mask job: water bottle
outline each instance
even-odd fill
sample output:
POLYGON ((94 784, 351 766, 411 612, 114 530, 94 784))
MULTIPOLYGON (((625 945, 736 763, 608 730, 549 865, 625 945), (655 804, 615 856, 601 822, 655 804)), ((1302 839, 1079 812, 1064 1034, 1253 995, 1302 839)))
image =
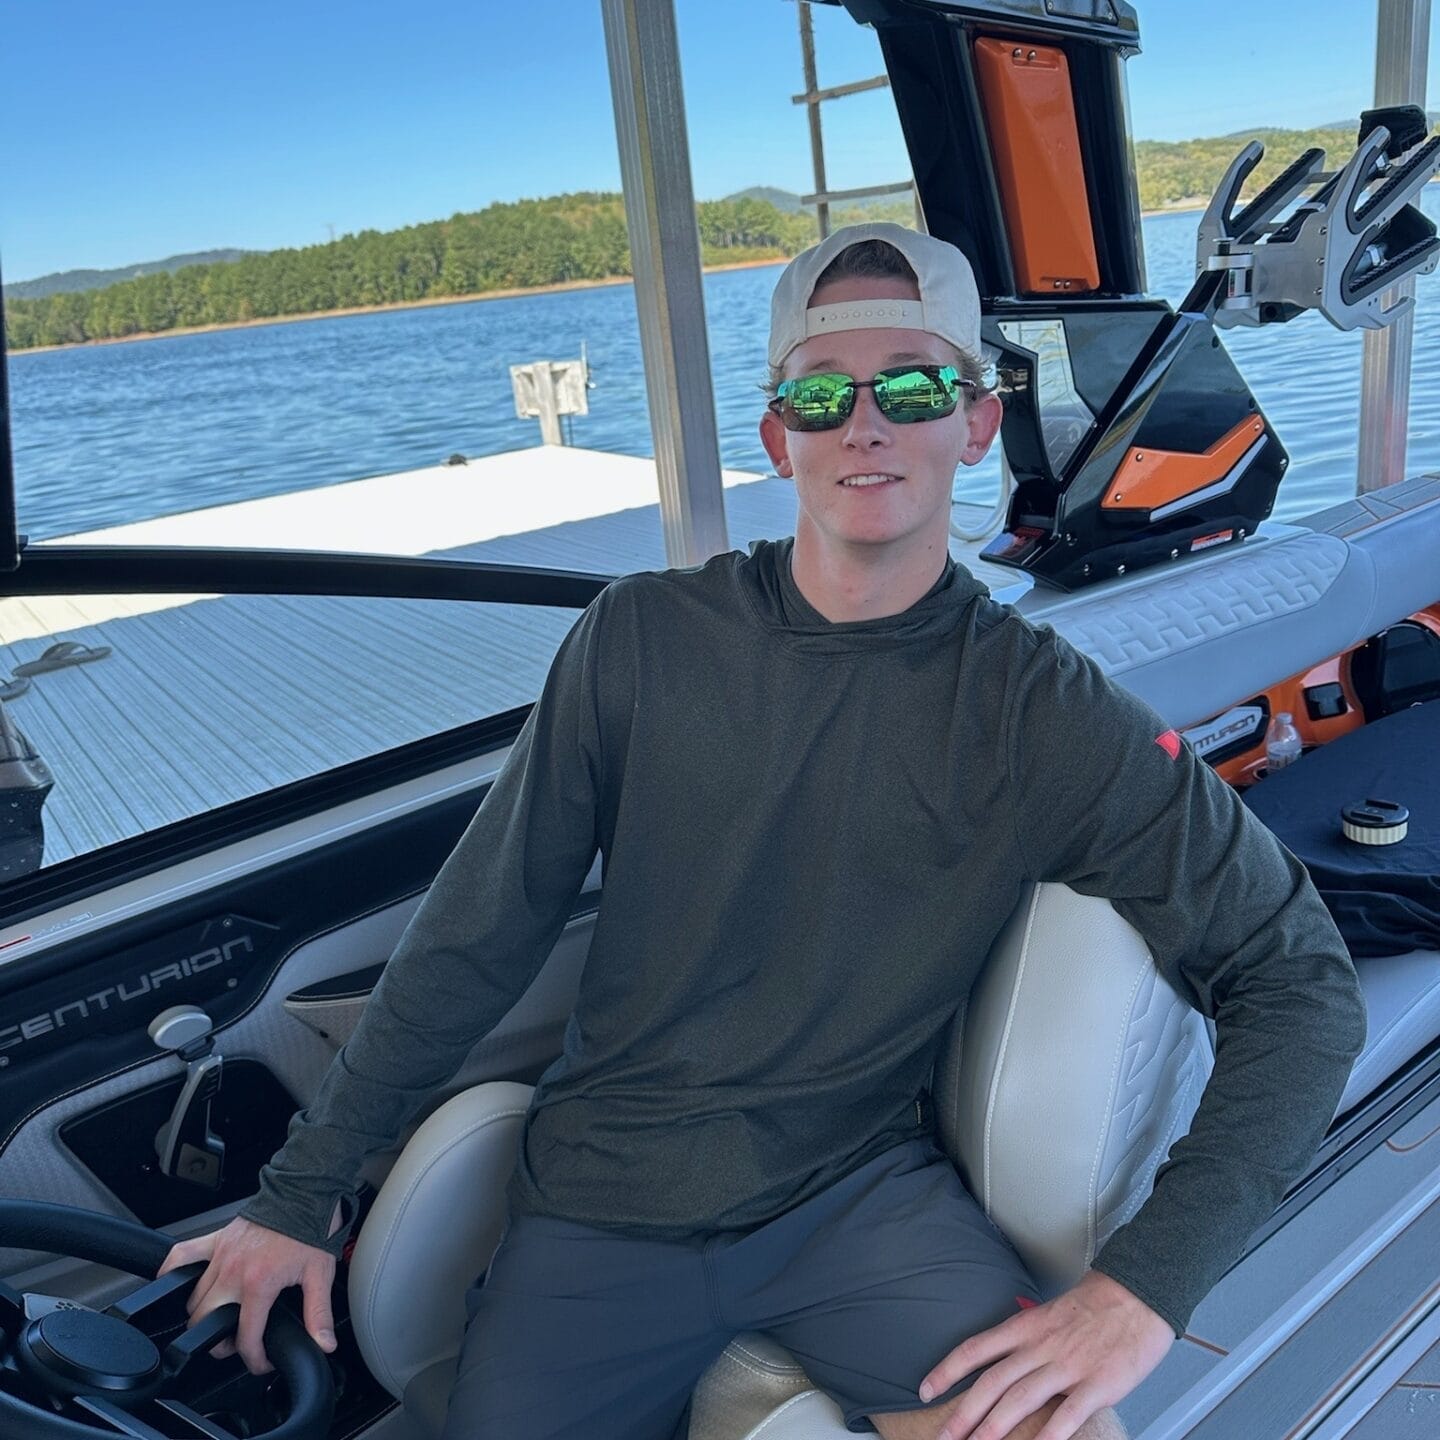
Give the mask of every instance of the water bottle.
POLYGON ((1266 760, 1268 773, 1273 773, 1289 765, 1302 754, 1302 743, 1290 712, 1278 712, 1271 721, 1266 737, 1266 760))

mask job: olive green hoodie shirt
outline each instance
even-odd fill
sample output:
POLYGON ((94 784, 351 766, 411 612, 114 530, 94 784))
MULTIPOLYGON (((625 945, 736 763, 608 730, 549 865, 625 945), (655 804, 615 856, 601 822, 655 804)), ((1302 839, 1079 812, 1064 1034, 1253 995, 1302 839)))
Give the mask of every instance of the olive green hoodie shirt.
POLYGON ((1364 1008, 1345 947, 1302 869, 1187 746, 1157 743, 1168 727, 1050 630, 1027 622, 952 563, 928 595, 898 616, 851 623, 826 622, 793 585, 788 541, 721 556, 698 569, 634 575, 611 584, 573 627, 506 765, 403 936, 356 1030, 242 1213, 276 1230, 324 1246, 335 1201, 352 1191, 363 1157, 386 1146, 529 985, 559 934, 598 848, 604 891, 564 1050, 537 1087, 510 1191, 511 1207, 637 1235, 668 1238, 758 1225, 811 1196, 881 1151, 918 1133, 917 1108, 942 1035, 1028 882, 1044 878, 1107 898, 1144 935, 1165 978, 1218 1026, 1217 1066, 1188 1136, 1175 1145, 1142 1209, 1111 1237, 1094 1263, 1166 1318, 1176 1332, 1314 1155, 1364 1037, 1364 1008))

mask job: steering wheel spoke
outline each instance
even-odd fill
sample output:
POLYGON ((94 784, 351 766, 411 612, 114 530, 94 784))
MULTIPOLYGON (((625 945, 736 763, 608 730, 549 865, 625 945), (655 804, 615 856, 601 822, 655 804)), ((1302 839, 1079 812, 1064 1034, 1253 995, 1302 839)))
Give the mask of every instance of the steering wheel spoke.
POLYGON ((173 1400, 158 1400, 155 1405, 189 1427, 191 1433, 185 1436, 184 1440, 213 1440, 238 1440, 234 1434, 202 1416, 182 1402, 173 1400))
POLYGON ((26 1318, 23 1295, 4 1282, 0 1280, 0 1330, 11 1335, 18 1334, 25 1324, 26 1318))
POLYGON ((188 1290, 205 1270, 205 1262, 196 1262, 172 1271, 119 1298, 106 1308, 103 1313, 130 1323, 138 1323, 144 1328, 143 1312, 159 1306, 176 1294, 188 1290))
POLYGON ((104 1435, 115 1434, 133 1440, 238 1440, 234 1433, 205 1418, 183 1402, 171 1400, 157 1400, 153 1406, 186 1427, 180 1436, 168 1436, 138 1416, 101 1397, 86 1396, 76 1398, 71 1404, 89 1420, 103 1422, 107 1430, 97 1432, 97 1440, 103 1440, 104 1435))
POLYGON ((108 1428, 99 1434, 116 1434, 135 1440, 169 1440, 161 1432, 129 1412, 102 1397, 94 1396, 77 1396, 71 1402, 74 1409, 82 1413, 87 1419, 102 1421, 108 1428))
POLYGON ((164 1351, 162 1363, 167 1374, 172 1378, 180 1374, 195 1356, 218 1342, 234 1335, 238 1327, 240 1308, 238 1304, 231 1303, 217 1308, 183 1332, 164 1351))

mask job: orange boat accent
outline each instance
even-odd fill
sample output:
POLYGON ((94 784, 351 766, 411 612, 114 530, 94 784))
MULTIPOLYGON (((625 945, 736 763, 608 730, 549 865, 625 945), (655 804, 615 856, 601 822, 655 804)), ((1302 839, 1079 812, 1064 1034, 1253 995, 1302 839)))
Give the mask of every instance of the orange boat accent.
POLYGON ((1023 294, 1083 293, 1098 290, 1100 277, 1067 59, 1060 48, 986 36, 975 43, 976 72, 1016 274, 1017 289, 1023 294))
POLYGON ((1102 501, 1102 509, 1154 510, 1212 485, 1229 473, 1264 432, 1264 422, 1254 415, 1242 421, 1201 455, 1132 446, 1126 453, 1102 501))
MULTIPOLYGON (((1327 743, 1366 724, 1364 713, 1350 679, 1350 659, 1356 653, 1352 650, 1268 688, 1264 695, 1271 717, 1285 710, 1290 712, 1305 749, 1327 743), (1319 719, 1310 716, 1306 695, 1309 690, 1339 683, 1346 708, 1341 715, 1319 719)), ((1261 779, 1266 768, 1265 733, 1262 729, 1249 749, 1216 765, 1217 773, 1232 786, 1243 789, 1261 779)))

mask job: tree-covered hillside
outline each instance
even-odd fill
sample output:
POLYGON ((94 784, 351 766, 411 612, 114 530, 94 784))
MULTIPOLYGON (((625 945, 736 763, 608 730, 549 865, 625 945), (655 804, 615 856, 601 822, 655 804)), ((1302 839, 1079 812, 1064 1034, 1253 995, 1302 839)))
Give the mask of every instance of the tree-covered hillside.
MULTIPOLYGON (((309 247, 250 254, 233 263, 197 265, 84 292, 6 301, 6 339, 11 350, 343 309, 478 295, 491 292, 628 276, 631 272, 622 197, 609 193, 580 193, 538 200, 494 204, 481 211, 390 232, 366 231, 309 247)), ((783 214, 770 204, 745 198, 699 203, 696 216, 706 265, 788 257, 814 240, 814 220, 803 214, 783 214)), ((865 218, 913 219, 913 210, 906 206, 864 210, 865 218)), ((842 223, 863 213, 856 210, 839 215, 842 223)))
MULTIPOLYGON (((247 254, 235 262, 195 265, 82 292, 6 300, 6 341, 15 349, 352 308, 473 296, 491 292, 628 276, 631 272, 623 203, 616 193, 580 193, 490 206, 483 210, 389 232, 368 230, 311 247, 247 254)), ((789 256, 816 239, 813 215, 802 210, 785 211, 749 192, 696 206, 704 261, 710 265, 789 256)), ((1245 139, 1244 135, 1179 142, 1138 142, 1135 147, 1142 207, 1160 209, 1207 200, 1245 139)), ((1352 153, 1354 131, 1255 131, 1266 146, 1266 156, 1248 188, 1253 193, 1310 144, 1325 147, 1332 165, 1352 153)), ((913 224, 913 207, 902 200, 832 210, 834 223, 881 219, 913 224)))
POLYGON ((1300 131, 1264 129, 1233 136, 1175 142, 1137 141, 1135 147, 1141 206, 1147 211, 1208 202, 1230 163, 1251 138, 1262 141, 1266 155, 1246 186, 1248 195, 1256 193, 1308 147, 1317 146, 1325 150, 1329 167, 1345 162, 1355 149, 1356 129, 1351 128, 1300 131))

